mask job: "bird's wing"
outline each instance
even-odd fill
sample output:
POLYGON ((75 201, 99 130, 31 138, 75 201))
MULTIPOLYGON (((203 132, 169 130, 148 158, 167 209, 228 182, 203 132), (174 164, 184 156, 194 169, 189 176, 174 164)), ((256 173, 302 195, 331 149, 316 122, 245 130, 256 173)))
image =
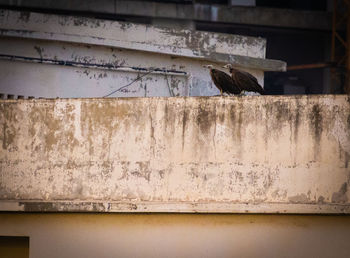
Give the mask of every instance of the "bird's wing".
POLYGON ((234 79, 241 88, 242 90, 249 91, 257 92, 261 94, 265 93, 264 92, 263 88, 258 83, 256 78, 248 73, 239 71, 236 71, 232 73, 232 78, 234 78, 234 79), (254 79, 250 78, 253 77, 254 79))
POLYGON ((220 74, 220 80, 222 83, 224 92, 230 93, 233 94, 237 94, 241 93, 242 90, 241 89, 235 82, 230 75, 224 72, 220 71, 219 70, 220 74))
POLYGON ((215 85, 220 91, 223 90, 222 85, 222 83, 220 79, 220 73, 218 72, 222 72, 216 69, 212 69, 211 72, 211 76, 213 81, 215 85))
POLYGON ((242 91, 237 83, 232 79, 230 75, 222 71, 216 69, 212 69, 211 72, 211 76, 214 83, 216 87, 224 92, 234 94, 238 94, 242 91))
POLYGON ((258 83, 257 78, 251 74, 245 71, 241 71, 240 69, 240 72, 246 75, 251 79, 257 83, 258 83))

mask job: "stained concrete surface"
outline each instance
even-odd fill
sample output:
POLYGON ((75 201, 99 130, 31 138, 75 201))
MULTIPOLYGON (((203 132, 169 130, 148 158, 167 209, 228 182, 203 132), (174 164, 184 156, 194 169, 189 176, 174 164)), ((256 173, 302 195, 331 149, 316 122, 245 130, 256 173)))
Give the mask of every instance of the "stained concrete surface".
POLYGON ((3 126, 0 130, 0 166, 1 177, 0 186, 1 210, 49 211, 94 211, 217 212, 269 212, 292 213, 348 213, 349 209, 350 113, 349 97, 338 95, 308 96, 267 96, 233 97, 86 99, 30 100, 9 100, 0 102, 0 120, 3 126))

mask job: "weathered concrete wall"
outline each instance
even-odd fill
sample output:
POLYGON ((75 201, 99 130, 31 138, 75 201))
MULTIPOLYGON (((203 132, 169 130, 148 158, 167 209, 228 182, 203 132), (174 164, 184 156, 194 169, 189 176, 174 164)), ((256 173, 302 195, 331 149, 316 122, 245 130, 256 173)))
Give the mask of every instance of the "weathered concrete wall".
POLYGON ((350 195, 348 188, 350 181, 350 100, 348 96, 313 95, 296 97, 266 96, 257 97, 165 98, 85 99, 71 99, 19 101, 0 101, 0 171, 1 177, 0 186, 1 210, 49 211, 77 210, 98 211, 141 211, 218 212, 350 213, 350 195))
POLYGON ((112 97, 177 96, 206 96, 217 95, 219 92, 213 84, 208 71, 203 65, 209 63, 220 69, 224 64, 229 63, 248 71, 257 77, 259 83, 263 86, 264 71, 282 71, 286 69, 286 62, 265 59, 266 39, 216 33, 172 29, 131 23, 46 14, 0 10, 0 93, 29 96, 55 98, 102 97, 121 87, 132 83, 129 87, 116 92, 112 97), (140 80, 132 82, 142 76, 140 80), (23 80, 27 82, 23 87, 23 80))
POLYGON ((122 257, 253 257, 289 257, 348 258, 350 254, 349 240, 350 236, 350 216, 317 216, 265 215, 165 214, 45 214, 31 213, 24 214, 0 213, 0 236, 30 236, 30 245, 29 249, 31 258, 53 258, 70 257, 74 258, 99 257, 103 258, 122 257))
MULTIPOLYGON (((208 69, 201 66, 213 62, 160 54, 99 46, 66 43, 18 38, 0 37, 0 93, 5 93, 19 95, 54 98, 101 97, 131 82, 141 75, 145 77, 111 96, 115 97, 184 96, 217 95, 220 91, 213 85, 208 69), (39 59, 62 60, 80 63, 94 63, 98 65, 111 64, 120 69, 102 69, 97 67, 69 66, 62 66, 25 61, 1 60, 1 54, 30 57, 39 59), (156 67, 173 71, 179 71, 179 74, 154 72, 147 75, 141 71, 130 69, 125 71, 125 67, 145 68, 156 67), (27 82, 23 87, 23 80, 27 82)), ((264 71, 247 69, 258 78, 260 84, 263 85, 264 71)), ((213 63, 217 69, 222 69, 223 63, 213 63)))

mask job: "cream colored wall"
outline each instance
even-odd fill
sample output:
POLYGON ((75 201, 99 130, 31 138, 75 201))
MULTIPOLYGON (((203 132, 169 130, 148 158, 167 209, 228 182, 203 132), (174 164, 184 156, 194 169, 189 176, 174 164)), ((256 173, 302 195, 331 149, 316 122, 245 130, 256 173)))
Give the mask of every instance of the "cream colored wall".
POLYGON ((0 166, 0 209, 16 211, 89 211, 112 212, 198 212, 323 213, 350 213, 350 187, 350 97, 343 95, 308 96, 278 96, 171 98, 76 99, 0 101, 0 166))
POLYGON ((25 235, 30 236, 30 258, 89 257, 98 257, 102 258, 113 257, 247 257, 334 257, 340 258, 350 257, 350 216, 301 216, 279 215, 231 215, 147 214, 46 214, 0 213, 0 235, 25 235))

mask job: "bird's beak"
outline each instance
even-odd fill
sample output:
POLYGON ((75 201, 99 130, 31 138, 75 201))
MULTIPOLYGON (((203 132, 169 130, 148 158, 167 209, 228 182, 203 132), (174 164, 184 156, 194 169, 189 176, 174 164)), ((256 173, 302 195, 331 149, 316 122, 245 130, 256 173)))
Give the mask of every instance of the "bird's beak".
POLYGON ((225 65, 223 66, 222 67, 222 68, 226 68, 227 70, 228 66, 229 65, 225 65))

